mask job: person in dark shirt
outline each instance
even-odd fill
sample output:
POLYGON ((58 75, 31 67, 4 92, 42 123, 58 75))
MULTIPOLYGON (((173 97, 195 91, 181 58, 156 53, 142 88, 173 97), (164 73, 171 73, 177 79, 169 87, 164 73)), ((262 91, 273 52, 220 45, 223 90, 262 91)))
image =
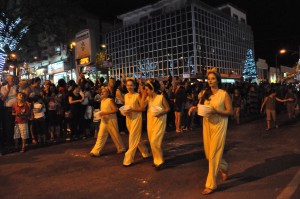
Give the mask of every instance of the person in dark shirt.
POLYGON ((180 83, 179 83, 175 91, 174 97, 174 109, 175 119, 176 133, 180 133, 182 132, 181 125, 181 116, 183 111, 184 105, 186 99, 186 95, 185 90, 182 84, 180 83))
POLYGON ((84 97, 80 95, 80 88, 77 84, 73 86, 74 90, 70 92, 69 93, 69 98, 68 96, 70 107, 72 120, 71 121, 71 132, 75 134, 75 139, 78 139, 80 135, 80 131, 81 133, 83 132, 83 128, 82 124, 83 124, 82 118, 83 118, 81 114, 85 114, 81 112, 81 103, 84 99, 84 97), (79 124, 79 129, 77 128, 78 126, 79 124))

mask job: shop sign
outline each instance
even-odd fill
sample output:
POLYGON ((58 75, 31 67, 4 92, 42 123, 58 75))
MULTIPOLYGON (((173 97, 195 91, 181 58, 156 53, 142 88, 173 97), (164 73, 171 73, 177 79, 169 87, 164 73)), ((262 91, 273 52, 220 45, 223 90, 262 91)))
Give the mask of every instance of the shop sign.
POLYGON ((183 78, 185 79, 190 78, 190 74, 183 74, 183 78))
POLYGON ((82 66, 86 65, 90 63, 90 59, 86 59, 91 56, 91 42, 90 31, 87 29, 76 34, 75 38, 76 42, 76 47, 75 45, 76 51, 75 56, 77 61, 77 66, 82 66), (80 60, 83 59, 83 61, 80 60))
POLYGON ((84 65, 90 63, 90 57, 85 57, 78 60, 78 65, 84 65))
POLYGON ((36 70, 36 74, 37 76, 41 75, 45 75, 44 74, 45 69, 43 68, 44 69, 40 69, 36 70))
POLYGON ((48 65, 48 74, 54 74, 62 72, 64 72, 64 62, 62 61, 60 62, 58 62, 51 64, 48 65))

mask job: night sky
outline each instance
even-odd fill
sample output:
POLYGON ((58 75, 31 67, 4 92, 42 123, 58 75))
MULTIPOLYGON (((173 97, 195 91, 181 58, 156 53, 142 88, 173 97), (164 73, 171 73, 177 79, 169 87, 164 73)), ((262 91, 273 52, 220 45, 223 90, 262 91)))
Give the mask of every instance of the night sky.
MULTIPOLYGON (((261 58, 266 59, 269 66, 274 66, 276 54, 280 49, 284 48, 293 51, 299 51, 300 41, 300 13, 300 0, 285 0, 287 1, 279 0, 201 0, 211 6, 216 7, 225 3, 229 2, 246 12, 248 25, 252 27, 254 35, 255 59, 261 58)), ((99 16, 99 20, 114 21, 118 15, 131 11, 140 7, 158 2, 158 0, 103 0, 99 1, 85 0, 82 4, 82 8, 83 8, 92 14, 99 16), (99 2, 103 5, 98 6, 99 2)), ((298 59, 298 53, 289 52, 284 55, 278 56, 278 64, 292 66, 298 59)))

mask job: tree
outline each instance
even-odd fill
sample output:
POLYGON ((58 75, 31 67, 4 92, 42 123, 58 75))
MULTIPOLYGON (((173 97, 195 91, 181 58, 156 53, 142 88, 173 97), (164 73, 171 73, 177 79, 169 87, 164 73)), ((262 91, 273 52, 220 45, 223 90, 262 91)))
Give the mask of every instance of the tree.
MULTIPOLYGON (((71 42, 77 32, 85 27, 84 21, 80 17, 85 14, 80 11, 79 0, 70 1, 72 0, 47 1, 33 0, 19 1, 21 0, 0 0, 0 13, 4 13, 5 17, 10 21, 13 21, 20 17, 23 21, 19 24, 20 28, 12 28, 14 33, 12 37, 17 39, 21 27, 27 27, 27 34, 24 34, 22 38, 18 40, 17 54, 24 60, 30 61, 34 56, 42 57, 37 53, 44 51, 49 51, 48 47, 61 46, 61 44, 67 44, 71 42)), ((1 16, 0 22, 5 19, 1 16)), ((7 29, 6 27, 4 32, 5 34, 7 29)), ((47 53, 51 55, 51 51, 47 53)))
POLYGON ((257 74, 255 62, 253 56, 252 49, 248 49, 247 51, 245 63, 243 70, 243 73, 242 74, 244 78, 244 80, 247 80, 252 81, 253 79, 257 79, 257 74))
POLYGON ((14 1, 5 1, 1 0, 0 5, 1 10, 0 11, 0 74, 2 74, 7 55, 8 55, 12 52, 17 51, 21 49, 20 45, 20 41, 24 38, 24 36, 28 31, 28 27, 19 16, 15 15, 19 10, 14 1), (5 9, 6 13, 4 11, 5 9))

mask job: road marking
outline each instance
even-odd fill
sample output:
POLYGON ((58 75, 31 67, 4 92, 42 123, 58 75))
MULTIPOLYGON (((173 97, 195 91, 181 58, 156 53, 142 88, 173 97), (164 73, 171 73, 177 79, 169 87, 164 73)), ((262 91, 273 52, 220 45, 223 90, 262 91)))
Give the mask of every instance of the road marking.
POLYGON ((298 187, 300 183, 300 169, 291 181, 283 190, 279 195, 277 198, 278 199, 286 199, 291 197, 298 187))

